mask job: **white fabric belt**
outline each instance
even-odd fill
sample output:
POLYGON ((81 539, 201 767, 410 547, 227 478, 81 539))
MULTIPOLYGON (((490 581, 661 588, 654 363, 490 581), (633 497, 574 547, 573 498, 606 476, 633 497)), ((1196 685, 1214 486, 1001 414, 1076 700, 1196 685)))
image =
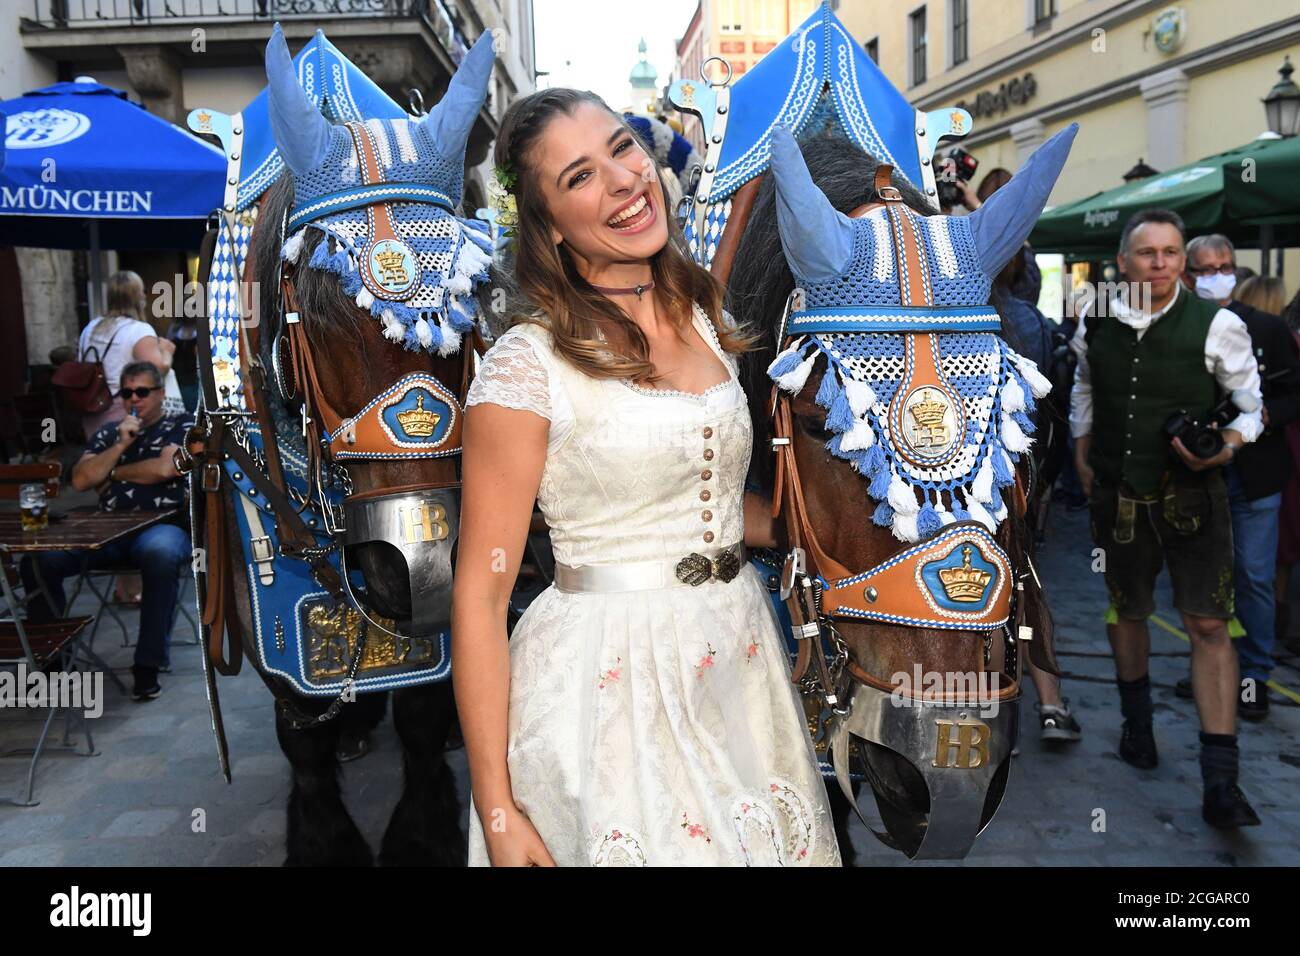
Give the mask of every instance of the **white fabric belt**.
MULTIPOLYGON (((676 569, 682 557, 620 564, 575 566, 555 564, 554 582, 556 589, 565 592, 595 592, 610 593, 692 586, 677 577, 676 569)), ((711 560, 728 551, 737 555, 742 573, 748 558, 744 544, 739 542, 726 548, 699 553, 711 560)), ((711 577, 708 583, 721 580, 711 577)))

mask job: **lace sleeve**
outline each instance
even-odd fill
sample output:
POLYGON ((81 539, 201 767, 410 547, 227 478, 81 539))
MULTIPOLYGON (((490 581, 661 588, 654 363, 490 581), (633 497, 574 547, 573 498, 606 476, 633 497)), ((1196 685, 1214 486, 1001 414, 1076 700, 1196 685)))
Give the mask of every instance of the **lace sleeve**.
MULTIPOLYGON (((723 350, 715 330, 709 323, 715 345, 733 374, 739 374, 739 364, 738 357, 733 353, 723 350)), ((736 330, 736 321, 730 312, 724 308, 721 312, 720 324, 724 331, 729 332, 736 330)))
POLYGON ((507 331, 497 341, 485 356, 468 391, 465 407, 485 403, 532 412, 548 420, 552 418, 549 379, 546 368, 537 354, 532 342, 527 336, 507 331))

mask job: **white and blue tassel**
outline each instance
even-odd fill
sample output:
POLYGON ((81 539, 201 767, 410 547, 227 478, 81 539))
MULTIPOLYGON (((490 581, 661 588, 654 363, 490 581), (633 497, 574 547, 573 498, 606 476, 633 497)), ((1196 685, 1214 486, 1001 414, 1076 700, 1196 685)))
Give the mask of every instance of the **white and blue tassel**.
POLYGON ((1047 395, 1051 390, 1051 383, 1039 370, 1035 362, 1009 349, 1010 356, 1028 385, 1032 394, 1036 398, 1041 398, 1047 395))
POLYGON ((815 349, 807 358, 803 358, 803 349, 809 347, 804 339, 800 338, 776 357, 769 367, 768 374, 782 390, 795 394, 801 391, 806 383, 819 353, 815 349))

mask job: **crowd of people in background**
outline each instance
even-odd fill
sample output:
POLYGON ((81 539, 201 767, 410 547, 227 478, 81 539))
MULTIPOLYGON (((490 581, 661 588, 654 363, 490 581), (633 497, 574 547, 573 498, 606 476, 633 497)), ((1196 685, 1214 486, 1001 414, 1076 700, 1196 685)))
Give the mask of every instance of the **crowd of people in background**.
MULTIPOLYGON (((1155 582, 1165 566, 1192 651, 1190 676, 1178 682, 1177 695, 1195 701, 1201 724, 1200 746, 1206 822, 1222 828, 1256 825, 1259 819, 1238 786, 1237 721, 1267 720, 1275 643, 1297 649, 1289 634, 1291 569, 1300 559, 1300 291, 1288 300, 1285 280, 1239 266, 1231 239, 1218 234, 1188 237, 1179 215, 1157 208, 1135 214, 1124 227, 1116 258, 1119 281, 1082 289, 1060 324, 1040 312, 1041 277, 1028 243, 997 277, 991 293, 1007 338, 1054 381, 1051 403, 1069 422, 1069 453, 1042 469, 1056 501, 1071 511, 1088 510, 1094 545, 1102 556, 1110 604, 1104 620, 1115 660, 1123 723, 1118 754, 1134 767, 1153 769, 1159 760, 1152 720, 1148 620, 1155 610, 1155 582)), ((1053 679, 1029 669, 1039 693, 1043 741, 1079 740, 1082 732, 1053 679)), ((970 182, 954 179, 950 199, 973 211, 1002 184, 995 169, 976 190, 970 182)))

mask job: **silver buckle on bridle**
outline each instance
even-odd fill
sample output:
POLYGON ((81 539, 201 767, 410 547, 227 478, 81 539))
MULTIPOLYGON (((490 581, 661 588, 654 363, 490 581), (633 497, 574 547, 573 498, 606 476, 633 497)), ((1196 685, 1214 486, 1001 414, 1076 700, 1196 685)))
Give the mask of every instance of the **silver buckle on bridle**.
POLYGON ((779 595, 783 601, 788 601, 793 591, 796 577, 806 576, 806 552, 801 548, 792 548, 787 555, 782 573, 779 595))

